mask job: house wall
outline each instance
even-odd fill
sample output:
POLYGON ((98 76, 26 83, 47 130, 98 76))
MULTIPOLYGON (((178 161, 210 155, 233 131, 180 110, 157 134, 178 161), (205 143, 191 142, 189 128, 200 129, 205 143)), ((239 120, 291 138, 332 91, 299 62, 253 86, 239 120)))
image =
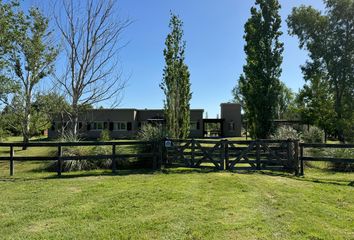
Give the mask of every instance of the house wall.
MULTIPOLYGON (((92 109, 87 112, 79 117, 79 121, 81 125, 79 132, 82 137, 95 139, 100 137, 101 130, 95 130, 87 126, 90 124, 96 122, 101 122, 109 129, 110 122, 123 122, 131 125, 131 129, 128 129, 124 131, 110 131, 112 138, 131 138, 135 136, 140 128, 142 122, 146 122, 148 119, 159 118, 164 118, 164 111, 160 109, 152 110, 122 109, 92 109)), ((191 121, 198 122, 198 129, 192 130, 190 132, 190 137, 203 137, 202 124, 203 110, 199 109, 191 110, 191 121)), ((54 131, 52 128, 48 130, 48 137, 53 139, 59 137, 58 125, 57 123, 62 121, 59 119, 55 119, 56 125, 54 131)))
POLYGON ((190 137, 193 138, 202 138, 203 136, 203 114, 204 110, 200 109, 194 109, 196 110, 191 110, 190 115, 190 121, 193 122, 197 122, 197 124, 198 128, 194 130, 190 130, 190 137))
POLYGON ((241 108, 240 104, 232 103, 222 103, 221 106, 221 118, 224 119, 223 128, 223 137, 237 137, 241 136, 242 121, 241 120, 241 108))

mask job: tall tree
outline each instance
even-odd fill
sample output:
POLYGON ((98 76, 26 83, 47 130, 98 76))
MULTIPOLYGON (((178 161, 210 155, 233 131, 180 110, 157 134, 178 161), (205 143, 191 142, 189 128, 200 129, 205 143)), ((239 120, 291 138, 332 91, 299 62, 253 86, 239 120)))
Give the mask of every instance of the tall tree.
POLYGON ((62 15, 58 14, 54 17, 62 37, 65 51, 64 62, 66 69, 62 77, 58 77, 59 84, 62 88, 64 95, 68 97, 71 107, 69 114, 71 121, 71 129, 74 136, 78 135, 78 122, 81 106, 90 105, 94 105, 107 100, 113 105, 117 104, 117 100, 125 86, 125 81, 122 80, 118 62, 118 53, 122 46, 121 41, 121 36, 124 29, 130 24, 129 20, 122 21, 116 17, 116 0, 86 0, 82 7, 80 1, 68 0, 60 0, 59 11, 65 13, 62 15))
MULTIPOLYGON (((16 113, 21 122, 23 140, 26 144, 31 136, 31 116, 32 104, 34 100, 35 87, 44 79, 50 75, 53 71, 54 64, 57 54, 57 50, 51 41, 51 36, 52 32, 48 30, 48 19, 36 8, 31 8, 27 14, 17 9, 13 10, 12 21, 13 25, 9 26, 8 31, 11 38, 11 47, 2 58, 5 63, 2 73, 2 79, 11 79, 10 88, 13 92, 7 91, 0 99, 4 104, 12 108, 14 113, 16 113)), ((15 4, 14 7, 19 6, 15 4)))
POLYGON ((288 119, 293 115, 292 113, 294 105, 295 95, 293 91, 284 84, 286 83, 280 82, 280 91, 278 104, 277 108, 276 112, 277 111, 276 115, 278 119, 282 119, 295 120, 293 119, 288 119))
POLYGON ((329 94, 329 86, 328 82, 323 80, 321 76, 314 76, 300 91, 297 97, 298 110, 301 118, 306 123, 315 125, 326 131, 326 133, 330 133, 333 134, 335 129, 334 122, 335 124, 335 115, 336 115, 332 106, 334 105, 334 94, 329 94))
POLYGON ((183 40, 183 23, 177 15, 171 13, 171 17, 169 25, 171 31, 168 35, 165 42, 164 56, 166 65, 165 66, 163 76, 163 80, 160 86, 166 97, 164 103, 166 123, 168 134, 173 138, 188 138, 190 127, 190 102, 192 95, 190 91, 190 76, 188 67, 185 63, 185 48, 186 44, 183 40))
POLYGON ((325 0, 326 11, 323 13, 311 7, 301 6, 293 9, 292 13, 288 18, 289 34, 296 35, 299 39, 300 47, 309 51, 309 56, 311 60, 306 62, 302 69, 304 76, 310 87, 318 85, 317 82, 327 82, 328 88, 327 95, 323 97, 330 99, 333 95, 334 99, 332 107, 335 113, 335 120, 334 124, 340 141, 345 141, 345 132, 353 131, 354 113, 354 13, 354 0, 325 0), (319 81, 318 77, 322 78, 319 81))
POLYGON ((243 68, 244 73, 239 77, 238 87, 243 100, 243 106, 249 126, 251 136, 255 138, 267 138, 272 132, 273 125, 272 121, 276 116, 280 92, 280 81, 283 46, 279 39, 282 33, 280 30, 281 24, 281 19, 279 13, 280 5, 277 0, 256 0, 256 6, 251 8, 251 16, 245 25, 245 33, 244 38, 246 42, 244 49, 247 56, 246 63, 243 68))

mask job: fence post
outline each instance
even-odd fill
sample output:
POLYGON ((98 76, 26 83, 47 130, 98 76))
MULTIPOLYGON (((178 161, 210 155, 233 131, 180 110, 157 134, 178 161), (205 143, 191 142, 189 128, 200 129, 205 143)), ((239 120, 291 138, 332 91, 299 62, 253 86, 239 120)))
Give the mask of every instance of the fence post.
POLYGON ((192 144, 191 149, 191 167, 194 167, 195 163, 195 140, 194 137, 191 141, 191 146, 192 144))
POLYGON ((116 167, 117 169, 116 162, 116 144, 113 144, 112 147, 112 172, 115 173, 116 173, 116 167))
POLYGON ((298 176, 299 176, 299 140, 294 140, 294 155, 295 171, 295 175, 298 176))
POLYGON ((260 141, 258 138, 256 141, 256 162, 257 170, 261 170, 260 157, 260 141))
POLYGON ((62 168, 62 158, 61 160, 62 154, 62 146, 60 145, 58 145, 58 150, 57 155, 58 159, 57 162, 57 172, 58 176, 61 176, 62 168))
POLYGON ((303 151, 304 149, 302 144, 300 144, 300 175, 303 176, 304 176, 304 168, 303 155, 303 151))
POLYGON ((293 163, 294 165, 293 158, 292 144, 292 140, 291 139, 287 139, 287 167, 289 168, 293 168, 293 163))
POLYGON ((14 158, 14 150, 13 146, 10 146, 10 176, 13 176, 14 174, 14 161, 13 156, 14 158))
POLYGON ((156 170, 157 168, 157 154, 156 147, 156 143, 155 140, 152 144, 153 161, 153 170, 156 170))
POLYGON ((161 170, 163 161, 164 154, 163 151, 163 147, 164 141, 159 141, 159 147, 158 145, 159 149, 159 154, 158 165, 158 169, 161 170))
POLYGON ((229 147, 228 140, 225 140, 224 143, 224 160, 223 165, 224 163, 224 167, 223 169, 227 170, 229 165, 229 147))

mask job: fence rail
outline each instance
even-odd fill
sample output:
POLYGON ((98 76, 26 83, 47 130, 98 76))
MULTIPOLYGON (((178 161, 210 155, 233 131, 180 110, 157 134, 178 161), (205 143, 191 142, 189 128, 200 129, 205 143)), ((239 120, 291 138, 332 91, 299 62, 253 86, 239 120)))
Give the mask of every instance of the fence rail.
POLYGON ((325 148, 354 149, 354 144, 311 144, 301 143, 297 140, 271 140, 267 139, 239 141, 219 140, 200 140, 192 139, 188 140, 172 139, 168 139, 170 146, 167 146, 165 141, 159 142, 140 141, 98 142, 89 141, 81 142, 31 142, 26 144, 18 142, 14 143, 0 143, 0 147, 8 147, 10 151, 8 156, 0 156, 0 161, 9 161, 10 169, 10 176, 14 175, 15 161, 57 161, 57 174, 61 176, 63 162, 70 160, 82 160, 89 159, 95 160, 112 159, 112 171, 116 173, 117 167, 117 160, 124 158, 141 158, 148 157, 152 159, 152 165, 153 169, 159 169, 163 163, 166 166, 171 166, 175 163, 190 167, 201 167, 202 164, 210 164, 219 170, 223 170, 246 169, 251 170, 274 169, 291 170, 297 175, 304 175, 304 162, 309 161, 323 161, 341 163, 354 163, 354 159, 344 158, 313 156, 304 156, 304 149, 309 148, 321 149, 325 148), (79 156, 67 156, 63 155, 63 147, 76 147, 78 146, 111 146, 111 154, 102 154, 79 156), (56 152, 54 156, 15 156, 15 147, 50 147, 57 148, 56 152), (151 152, 123 153, 118 151, 121 146, 151 146, 151 152))
POLYGON ((63 161, 74 160, 87 160, 85 159, 95 160, 112 159, 112 172, 115 173, 117 169, 117 159, 123 158, 142 157, 152 157, 153 163, 153 169, 157 169, 159 166, 159 158, 161 157, 159 149, 158 150, 159 143, 153 142, 144 141, 140 141, 100 142, 87 141, 83 142, 38 142, 22 143, 18 142, 12 143, 0 143, 0 147, 10 147, 10 152, 9 156, 0 156, 0 161, 9 161, 10 169, 10 176, 14 176, 14 168, 15 166, 14 161, 57 161, 57 173, 60 177, 62 173, 62 165, 63 161), (112 154, 98 154, 94 155, 74 156, 63 156, 63 147, 76 147, 79 146, 112 146, 112 154), (14 147, 57 147, 56 156, 15 156, 14 147), (117 146, 135 146, 137 145, 149 145, 153 148, 151 152, 143 153, 117 153, 117 146))
POLYGON ((317 156, 304 156, 304 149, 308 148, 317 149, 354 149, 354 144, 332 144, 312 143, 313 144, 307 143, 301 143, 299 144, 300 150, 300 173, 303 177, 304 173, 304 162, 315 161, 338 163, 345 163, 354 164, 354 158, 339 158, 335 157, 317 156))

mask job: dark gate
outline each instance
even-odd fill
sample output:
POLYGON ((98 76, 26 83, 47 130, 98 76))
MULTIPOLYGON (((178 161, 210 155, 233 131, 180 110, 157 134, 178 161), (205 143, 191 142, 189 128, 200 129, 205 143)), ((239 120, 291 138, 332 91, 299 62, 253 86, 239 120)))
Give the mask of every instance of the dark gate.
POLYGON ((169 140, 167 146, 165 143, 165 153, 166 165, 175 167, 179 166, 188 167, 209 167, 221 170, 284 170, 298 172, 299 168, 298 153, 298 140, 264 140, 246 141, 212 140, 198 140, 192 139, 190 140, 169 140))

